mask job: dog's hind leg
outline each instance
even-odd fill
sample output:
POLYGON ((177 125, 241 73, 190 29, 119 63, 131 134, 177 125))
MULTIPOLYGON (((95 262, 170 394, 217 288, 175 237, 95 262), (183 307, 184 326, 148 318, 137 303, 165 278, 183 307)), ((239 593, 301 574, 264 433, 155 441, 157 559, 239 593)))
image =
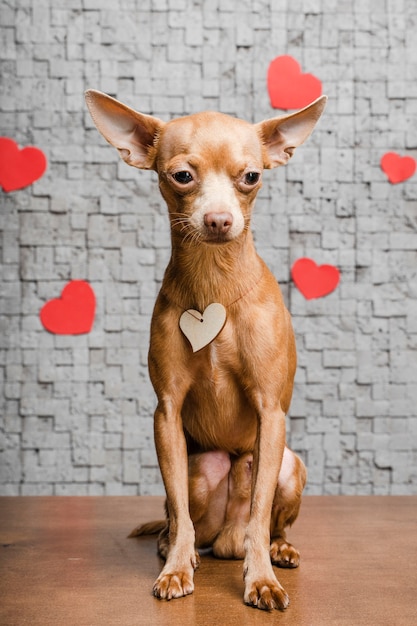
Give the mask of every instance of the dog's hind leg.
POLYGON ((249 453, 233 459, 229 479, 226 514, 225 519, 220 532, 216 540, 213 545, 213 553, 216 557, 228 559, 232 558, 243 559, 245 555, 244 544, 246 529, 250 514, 250 502, 252 475, 252 468, 253 456, 249 453))
POLYGON ((222 526, 225 518, 228 492, 228 480, 231 464, 229 455, 222 451, 211 451, 190 455, 188 462, 189 472, 189 500, 190 516, 194 524, 197 548, 211 547, 222 526))
POLYGON ((306 470, 304 465, 300 458, 287 448, 285 448, 280 474, 273 504, 271 520, 271 540, 270 553, 272 563, 280 567, 289 568, 293 568, 298 567, 300 560, 300 555, 297 549, 287 541, 285 529, 293 524, 298 515, 301 503, 301 496, 306 480, 306 470))

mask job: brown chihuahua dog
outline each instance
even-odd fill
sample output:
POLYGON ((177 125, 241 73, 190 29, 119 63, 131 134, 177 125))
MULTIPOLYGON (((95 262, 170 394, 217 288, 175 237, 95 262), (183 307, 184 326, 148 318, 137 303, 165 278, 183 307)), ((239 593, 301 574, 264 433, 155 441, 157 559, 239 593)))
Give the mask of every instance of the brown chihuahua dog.
POLYGON ((296 521, 307 471, 299 458, 285 446, 285 416, 290 406, 296 363, 296 351, 291 321, 276 280, 256 252, 250 227, 251 212, 261 183, 263 169, 286 164, 296 148, 309 137, 328 100, 323 96, 299 112, 254 124, 215 112, 198 113, 165 123, 159 119, 135 111, 105 94, 89 89, 85 99, 94 122, 106 140, 113 145, 128 164, 141 169, 153 169, 158 173, 160 190, 168 206, 171 227, 172 253, 153 312, 149 358, 150 375, 158 400, 154 421, 155 444, 167 496, 167 520, 139 526, 131 535, 161 531, 157 547, 166 562, 153 588, 154 595, 167 600, 193 593, 193 576, 199 560, 196 548, 211 547, 215 556, 226 558, 244 558, 244 603, 263 609, 286 609, 290 598, 276 578, 272 565, 298 567, 299 553, 286 539, 285 528, 296 521))

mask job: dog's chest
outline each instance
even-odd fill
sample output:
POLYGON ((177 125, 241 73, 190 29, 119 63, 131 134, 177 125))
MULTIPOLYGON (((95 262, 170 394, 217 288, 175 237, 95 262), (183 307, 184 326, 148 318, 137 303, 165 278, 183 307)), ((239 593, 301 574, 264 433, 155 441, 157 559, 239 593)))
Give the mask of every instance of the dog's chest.
POLYGON ((233 352, 220 349, 217 342, 213 342, 199 355, 198 364, 194 378, 194 382, 185 399, 182 414, 184 427, 189 433, 203 448, 212 449, 223 449, 232 453, 246 451, 252 449, 256 434, 256 415, 249 403, 238 378, 239 364, 235 360, 233 352))

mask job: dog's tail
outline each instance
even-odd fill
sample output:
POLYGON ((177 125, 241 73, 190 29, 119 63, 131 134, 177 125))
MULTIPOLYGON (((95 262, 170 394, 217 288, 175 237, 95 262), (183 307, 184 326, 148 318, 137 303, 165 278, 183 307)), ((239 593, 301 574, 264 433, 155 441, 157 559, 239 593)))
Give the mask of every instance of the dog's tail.
POLYGON ((165 528, 167 524, 167 520, 158 520, 142 524, 134 528, 128 536, 128 538, 138 537, 144 535, 150 535, 159 533, 165 528))

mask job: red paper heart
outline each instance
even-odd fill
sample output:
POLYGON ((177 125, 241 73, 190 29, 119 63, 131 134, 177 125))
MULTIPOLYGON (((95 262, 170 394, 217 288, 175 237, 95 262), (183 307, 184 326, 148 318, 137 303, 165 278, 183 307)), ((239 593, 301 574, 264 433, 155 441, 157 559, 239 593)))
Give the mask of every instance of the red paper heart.
POLYGON ((272 108, 289 109, 303 108, 322 95, 322 82, 312 74, 303 74, 299 63, 292 56, 284 55, 275 58, 269 65, 267 79, 268 89, 272 108))
POLYGON ((294 263, 291 271, 292 279, 299 290, 307 300, 325 296, 334 290, 338 285, 340 278, 340 273, 338 269, 331 265, 324 265, 318 266, 312 259, 306 258, 301 258, 294 263))
POLYGON ((12 139, 5 137, 0 137, 0 185, 5 192, 21 189, 31 184, 40 178, 46 170, 47 162, 45 155, 41 150, 35 147, 26 147, 20 150, 18 146, 12 139))
POLYGON ((395 184, 402 182, 413 176, 416 170, 416 162, 413 157, 407 156, 402 157, 398 154, 394 152, 388 152, 382 157, 380 162, 381 168, 387 176, 390 183, 395 184))
POLYGON ((40 316, 41 322, 45 329, 52 333, 62 335, 76 335, 90 332, 93 324, 95 312, 96 302, 95 294, 91 287, 87 282, 80 280, 73 280, 66 285, 61 294, 60 298, 54 299, 46 303, 42 308, 40 312, 40 316))

